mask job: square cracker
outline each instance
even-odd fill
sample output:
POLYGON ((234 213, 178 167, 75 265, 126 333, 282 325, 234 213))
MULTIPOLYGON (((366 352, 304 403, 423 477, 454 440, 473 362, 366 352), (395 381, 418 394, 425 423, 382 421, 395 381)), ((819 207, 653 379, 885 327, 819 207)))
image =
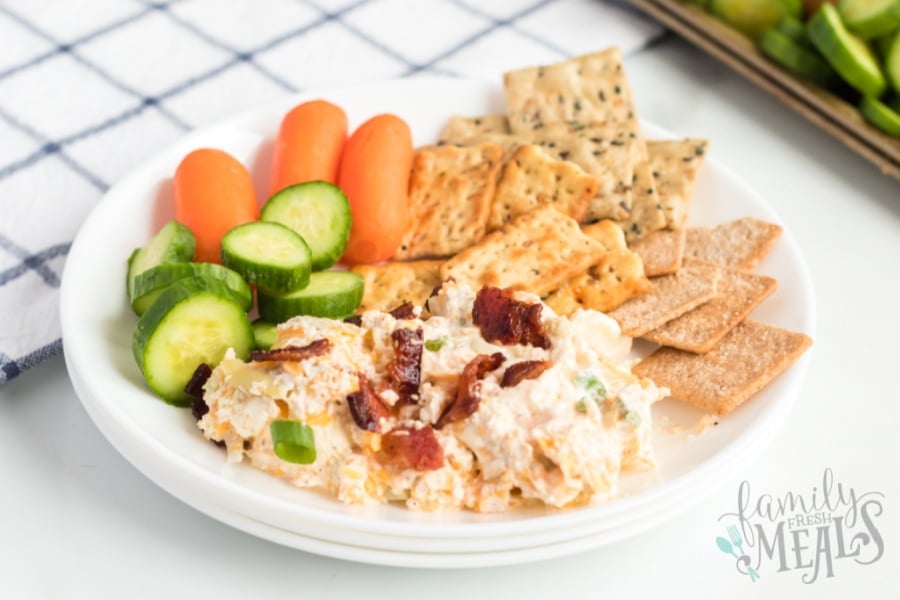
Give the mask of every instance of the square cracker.
POLYGON ((507 134, 511 133, 506 115, 497 114, 469 117, 456 115, 450 118, 445 125, 439 138, 439 144, 465 144, 467 140, 481 134, 507 134))
POLYGON ((666 226, 671 229, 680 229, 685 226, 696 181, 707 151, 708 141, 700 139, 686 139, 682 140, 652 140, 646 142, 650 165, 660 205, 665 214, 666 226))
POLYGON ((663 229, 655 231, 629 242, 629 247, 640 256, 644 265, 645 274, 650 277, 678 272, 681 266, 685 243, 685 229, 676 230, 663 229))
POLYGON ((350 269, 364 278, 364 296, 358 311, 373 310, 389 311, 407 300, 418 306, 423 306, 432 291, 441 281, 439 270, 442 261, 426 261, 390 262, 379 265, 356 265, 350 269))
POLYGON ((529 211, 541 204, 549 203, 565 214, 580 222, 583 218, 588 205, 600 186, 600 181, 587 173, 573 163, 555 159, 535 145, 523 145, 518 148, 504 169, 493 198, 488 226, 488 232, 498 228, 514 217, 529 211))
POLYGON ((606 252, 602 259, 586 272, 571 279, 550 295, 545 301, 558 315, 569 315, 579 308, 590 309, 606 312, 613 310, 630 298, 649 291, 653 287, 643 272, 643 266, 638 256, 627 249, 623 232, 619 226, 608 220, 583 227, 582 232, 604 245, 606 252))
POLYGON ((543 205, 531 211, 519 216, 483 238, 479 243, 461 252, 443 264, 439 272, 443 280, 452 277, 477 290, 484 286, 509 287, 545 296, 576 274, 583 272, 600 260, 605 252, 603 245, 583 233, 575 220, 561 213, 549 205, 543 205))
MULTIPOLYGON (((708 352, 732 329, 766 298, 773 293, 777 286, 777 279, 745 271, 719 267, 721 276, 718 282, 716 295, 708 302, 666 323, 641 337, 662 345, 698 353, 708 352)), ((693 259, 684 259, 682 269, 701 262, 693 259)))
POLYGON ((409 190, 410 228, 405 235, 395 256, 399 260, 450 256, 478 241, 484 235, 490 211, 490 204, 494 193, 497 173, 501 166, 502 150, 498 145, 486 143, 476 146, 461 148, 450 146, 421 148, 414 157, 409 190))
MULTIPOLYGON (((621 131, 639 136, 640 128, 635 112, 631 89, 626 78, 619 49, 613 46, 605 50, 550 65, 527 68, 504 73, 504 91, 511 130, 518 134, 536 131, 551 123, 567 123, 613 125, 621 131)), ((645 157, 645 147, 640 147, 641 157, 645 157)))
POLYGON ((782 228, 778 225, 748 217, 739 219, 710 228, 704 227, 689 228, 686 235, 685 255, 690 257, 740 269, 753 269, 770 251, 780 236, 782 228))
POLYGON ((643 161, 634 166, 631 212, 627 218, 617 222, 622 228, 627 239, 632 240, 665 227, 667 222, 663 206, 659 198, 649 161, 643 161))
POLYGON ((676 273, 650 279, 653 287, 649 293, 634 297, 607 314, 618 322, 624 334, 631 337, 639 337, 673 319, 709 301, 715 296, 721 270, 717 266, 697 261, 682 268, 676 273))
POLYGON ((706 410, 724 414, 733 410, 788 368, 811 346, 812 340, 803 333, 794 332, 746 319, 725 336, 711 351, 705 354, 696 354, 672 348, 661 348, 635 365, 632 370, 635 375, 652 379, 657 385, 669 388, 672 396, 706 410))

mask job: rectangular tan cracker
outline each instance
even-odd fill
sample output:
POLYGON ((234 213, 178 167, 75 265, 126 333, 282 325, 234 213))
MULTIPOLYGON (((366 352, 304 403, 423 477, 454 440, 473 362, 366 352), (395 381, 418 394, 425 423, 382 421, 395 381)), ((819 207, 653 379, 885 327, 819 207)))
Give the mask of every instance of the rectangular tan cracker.
POLYGON ((590 309, 605 312, 613 310, 630 298, 649 291, 653 287, 643 272, 643 267, 639 257, 627 249, 623 232, 619 226, 608 219, 582 228, 583 232, 603 245, 606 252, 599 262, 588 269, 588 271, 569 280, 549 296, 545 301, 558 315, 569 315, 579 308, 590 309))
POLYGON ((600 186, 600 181, 585 172, 574 163, 559 160, 547 154, 539 147, 528 144, 519 147, 503 170, 491 206, 491 213, 488 223, 488 232, 497 229, 512 218, 528 211, 541 204, 550 203, 558 210, 580 222, 583 218, 588 205, 600 186))
POLYGON ((452 146, 428 147, 418 150, 414 158, 409 188, 410 228, 405 235, 395 256, 399 260, 444 257, 452 255, 470 246, 483 237, 490 213, 490 204, 494 194, 497 174, 501 166, 502 150, 498 145, 486 143, 476 146, 460 148, 452 146))
POLYGON ((506 115, 498 114, 492 114, 474 117, 456 116, 451 117, 445 125, 439 138, 439 144, 466 144, 467 140, 481 134, 507 134, 511 133, 506 115))
POLYGON ((685 229, 676 230, 662 229, 650 233, 629 242, 630 249, 638 254, 643 262, 645 274, 650 277, 678 272, 681 266, 685 243, 685 229))
POLYGON ((653 289, 648 293, 632 298, 608 314, 618 322, 624 334, 631 337, 640 337, 648 332, 712 299, 715 295, 717 283, 720 276, 720 269, 714 265, 698 262, 683 267, 676 273, 650 279, 653 289))
POLYGON ((753 269, 770 251, 780 236, 782 228, 778 225, 748 217, 739 219, 710 228, 706 227, 688 228, 686 236, 685 256, 716 263, 725 266, 742 269, 753 269))
MULTIPOLYGON (((511 130, 516 134, 534 132, 551 123, 567 123, 613 125, 627 134, 640 135, 640 127, 636 115, 630 86, 626 78, 619 49, 612 47, 602 51, 578 57, 559 63, 516 70, 504 74, 504 91, 511 130)), ((647 156, 642 146, 641 157, 647 156)))
POLYGON ((746 319, 723 338, 712 350, 705 354, 696 354, 672 348, 661 348, 634 366, 633 374, 651 379, 658 385, 669 388, 673 397, 718 414, 729 413, 765 386, 794 363, 812 345, 812 340, 803 333, 794 332, 746 319))
POLYGON ((544 205, 519 216, 483 238, 479 243, 461 252, 443 264, 440 270, 441 279, 452 277, 477 290, 484 286, 507 287, 531 292, 543 296, 550 293, 576 274, 583 272, 601 259, 605 251, 603 246, 582 232, 576 221, 558 211, 549 205, 544 205))
POLYGON ((442 261, 434 260, 425 261, 391 262, 379 265, 356 265, 350 269, 364 278, 365 286, 364 296, 358 311, 377 310, 389 311, 407 300, 418 306, 423 306, 432 291, 441 281, 439 270, 442 261))
MULTIPOLYGON (((716 295, 708 302, 666 323, 641 337, 662 345, 698 353, 708 352, 732 329, 777 288, 777 279, 745 271, 718 266, 721 276, 718 282, 716 295)), ((682 268, 702 262, 694 259, 685 259, 682 268)), ((710 265, 714 263, 702 263, 710 265)))
POLYGON ((617 222, 622 228, 627 239, 632 240, 665 227, 666 223, 665 213, 656 188, 649 161, 641 161, 634 168, 631 211, 627 218, 617 222))
POLYGON ((656 186, 657 195, 666 219, 666 226, 671 229, 680 229, 685 226, 697 177, 704 161, 708 146, 708 141, 700 139, 685 139, 681 140, 647 140, 649 163, 656 186))

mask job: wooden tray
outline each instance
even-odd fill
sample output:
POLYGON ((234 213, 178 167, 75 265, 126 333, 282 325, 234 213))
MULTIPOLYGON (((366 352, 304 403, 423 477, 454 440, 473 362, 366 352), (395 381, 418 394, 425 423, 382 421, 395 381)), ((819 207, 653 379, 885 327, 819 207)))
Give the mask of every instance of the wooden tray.
POLYGON ((635 6, 770 93, 782 102, 868 160, 877 165, 884 174, 900 179, 900 139, 890 137, 865 122, 855 107, 824 90, 800 80, 770 61, 758 51, 752 41, 695 5, 676 0, 628 0, 635 6))

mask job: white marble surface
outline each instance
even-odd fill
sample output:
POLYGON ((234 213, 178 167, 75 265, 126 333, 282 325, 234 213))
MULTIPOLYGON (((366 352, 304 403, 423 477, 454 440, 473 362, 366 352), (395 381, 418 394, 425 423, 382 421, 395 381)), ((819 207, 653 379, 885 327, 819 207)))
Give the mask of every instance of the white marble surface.
POLYGON ((669 38, 626 62, 642 116, 679 134, 710 137, 713 154, 746 180, 774 206, 799 242, 812 273, 818 301, 818 331, 808 379, 789 419, 767 450, 746 471, 733 473, 716 492, 672 521, 620 544, 570 557, 527 565, 467 571, 410 570, 354 564, 305 554, 245 535, 196 512, 155 486, 121 458, 94 427, 73 392, 61 358, 56 358, 0 388, 0 598, 202 598, 283 597, 329 598, 466 597, 614 598, 667 596, 700 598, 895 598, 900 597, 897 546, 900 542, 900 476, 898 472, 900 405, 896 341, 900 336, 900 182, 891 180, 760 91, 679 40, 669 38), (847 558, 834 562, 834 576, 804 585, 799 571, 776 572, 773 565, 756 584, 738 573, 711 541, 722 532, 716 518, 735 507, 739 482, 749 480, 754 495, 806 491, 819 483, 827 467, 845 487, 883 493, 884 512, 874 520, 884 541, 884 557, 867 567, 847 558))

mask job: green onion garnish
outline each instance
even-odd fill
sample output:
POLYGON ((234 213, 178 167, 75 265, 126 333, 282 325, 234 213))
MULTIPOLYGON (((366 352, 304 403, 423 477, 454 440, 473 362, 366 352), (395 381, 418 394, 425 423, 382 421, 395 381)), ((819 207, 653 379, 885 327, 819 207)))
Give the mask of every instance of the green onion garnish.
POLYGON ((580 371, 575 378, 575 383, 587 392, 590 398, 599 403, 606 395, 607 391, 602 381, 590 370, 580 371))
POLYGON ((448 336, 441 336, 443 337, 432 339, 426 340, 424 344, 426 350, 435 352, 440 350, 448 341, 448 336))
POLYGON ((270 429, 272 437, 274 453, 284 461, 301 464, 310 464, 316 461, 316 453, 313 429, 307 425, 298 421, 288 420, 274 420, 271 424, 270 429))

